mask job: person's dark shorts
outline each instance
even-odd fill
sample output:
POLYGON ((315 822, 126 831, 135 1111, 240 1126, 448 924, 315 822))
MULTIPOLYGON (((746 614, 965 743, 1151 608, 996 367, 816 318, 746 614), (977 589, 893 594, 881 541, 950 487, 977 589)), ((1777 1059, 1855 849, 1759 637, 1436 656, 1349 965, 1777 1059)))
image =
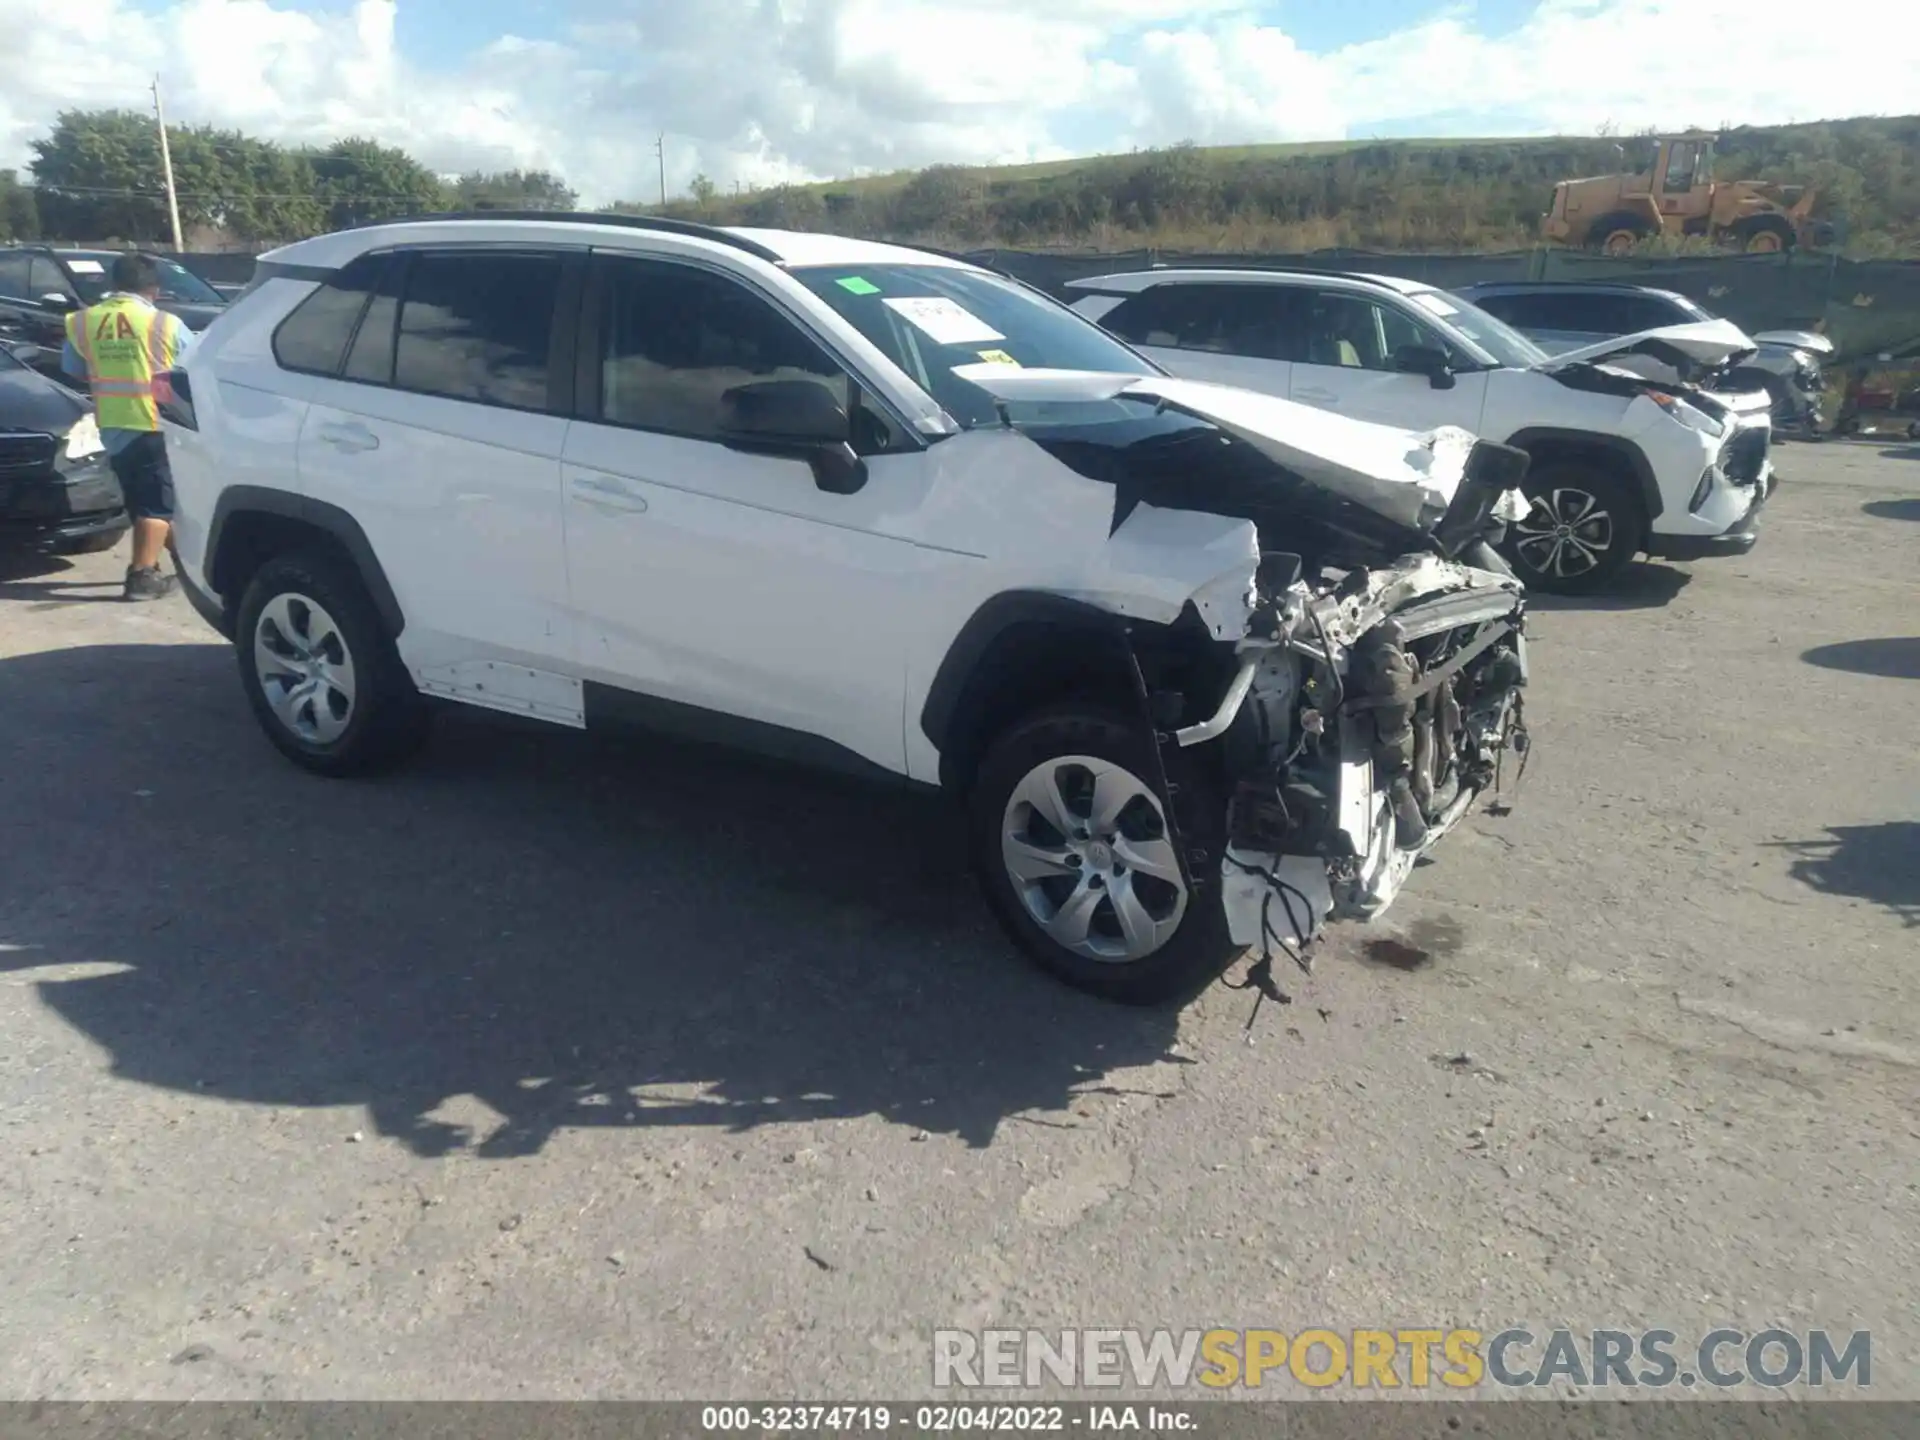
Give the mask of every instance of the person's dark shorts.
POLYGON ((163 433, 144 433, 111 458, 111 468, 119 481, 128 513, 134 519, 172 520, 174 510, 174 487, 163 433))

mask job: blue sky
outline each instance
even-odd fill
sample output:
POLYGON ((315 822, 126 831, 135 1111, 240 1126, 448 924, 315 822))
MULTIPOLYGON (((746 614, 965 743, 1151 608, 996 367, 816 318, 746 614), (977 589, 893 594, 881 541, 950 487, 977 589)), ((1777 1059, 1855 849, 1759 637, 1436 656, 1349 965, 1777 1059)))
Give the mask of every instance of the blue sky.
POLYGON ((1821 0, 1817 23, 1783 22, 1755 0, 804 0, 16 0, 0 3, 0 167, 22 166, 63 107, 146 106, 146 77, 161 74, 171 117, 306 144, 355 134, 402 146, 436 169, 539 167, 561 172, 590 203, 657 193, 652 137, 667 133, 670 192, 703 172, 725 188, 944 164, 996 164, 1179 143, 1226 144, 1398 136, 1586 134, 1660 127, 1776 122, 1920 110, 1910 45, 1861 43, 1860 35, 1885 35, 1891 0, 1821 0), (97 61, 103 35, 114 37, 113 64, 97 61))

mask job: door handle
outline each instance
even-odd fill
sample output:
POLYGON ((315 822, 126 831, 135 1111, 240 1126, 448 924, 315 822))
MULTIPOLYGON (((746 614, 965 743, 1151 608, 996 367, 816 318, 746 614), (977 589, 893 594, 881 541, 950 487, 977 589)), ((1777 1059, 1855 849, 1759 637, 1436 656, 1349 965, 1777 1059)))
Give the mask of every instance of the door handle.
POLYGON ((1299 390, 1295 393, 1295 397, 1302 401, 1314 404, 1339 404, 1339 398, 1335 393, 1329 390, 1314 387, 1299 390))
POLYGON ((321 440, 337 449, 349 452, 363 452, 378 449, 380 444, 379 437, 362 425, 354 424, 329 424, 321 427, 319 434, 321 440))
POLYGON ((630 483, 608 475, 576 476, 571 484, 584 503, 604 509, 643 514, 648 508, 647 499, 630 483))

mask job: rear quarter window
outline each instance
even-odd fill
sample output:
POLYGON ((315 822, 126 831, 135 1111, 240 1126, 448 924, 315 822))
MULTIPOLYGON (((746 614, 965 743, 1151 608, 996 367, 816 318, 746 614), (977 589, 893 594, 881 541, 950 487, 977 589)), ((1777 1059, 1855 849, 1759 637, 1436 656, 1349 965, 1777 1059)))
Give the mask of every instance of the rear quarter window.
POLYGON ((385 257, 360 256, 312 292, 276 327, 271 344, 276 361, 285 370, 333 376, 339 372, 346 349, 386 262, 385 257))

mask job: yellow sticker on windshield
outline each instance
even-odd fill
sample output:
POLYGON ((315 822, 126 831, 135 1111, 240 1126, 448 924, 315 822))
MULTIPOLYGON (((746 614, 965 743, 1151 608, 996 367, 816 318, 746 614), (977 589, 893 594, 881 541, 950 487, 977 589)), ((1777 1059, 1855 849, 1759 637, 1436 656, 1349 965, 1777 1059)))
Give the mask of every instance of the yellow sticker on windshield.
POLYGON ((977 353, 983 362, 1017 368, 1022 368, 1017 360, 1002 350, 984 350, 977 353))

